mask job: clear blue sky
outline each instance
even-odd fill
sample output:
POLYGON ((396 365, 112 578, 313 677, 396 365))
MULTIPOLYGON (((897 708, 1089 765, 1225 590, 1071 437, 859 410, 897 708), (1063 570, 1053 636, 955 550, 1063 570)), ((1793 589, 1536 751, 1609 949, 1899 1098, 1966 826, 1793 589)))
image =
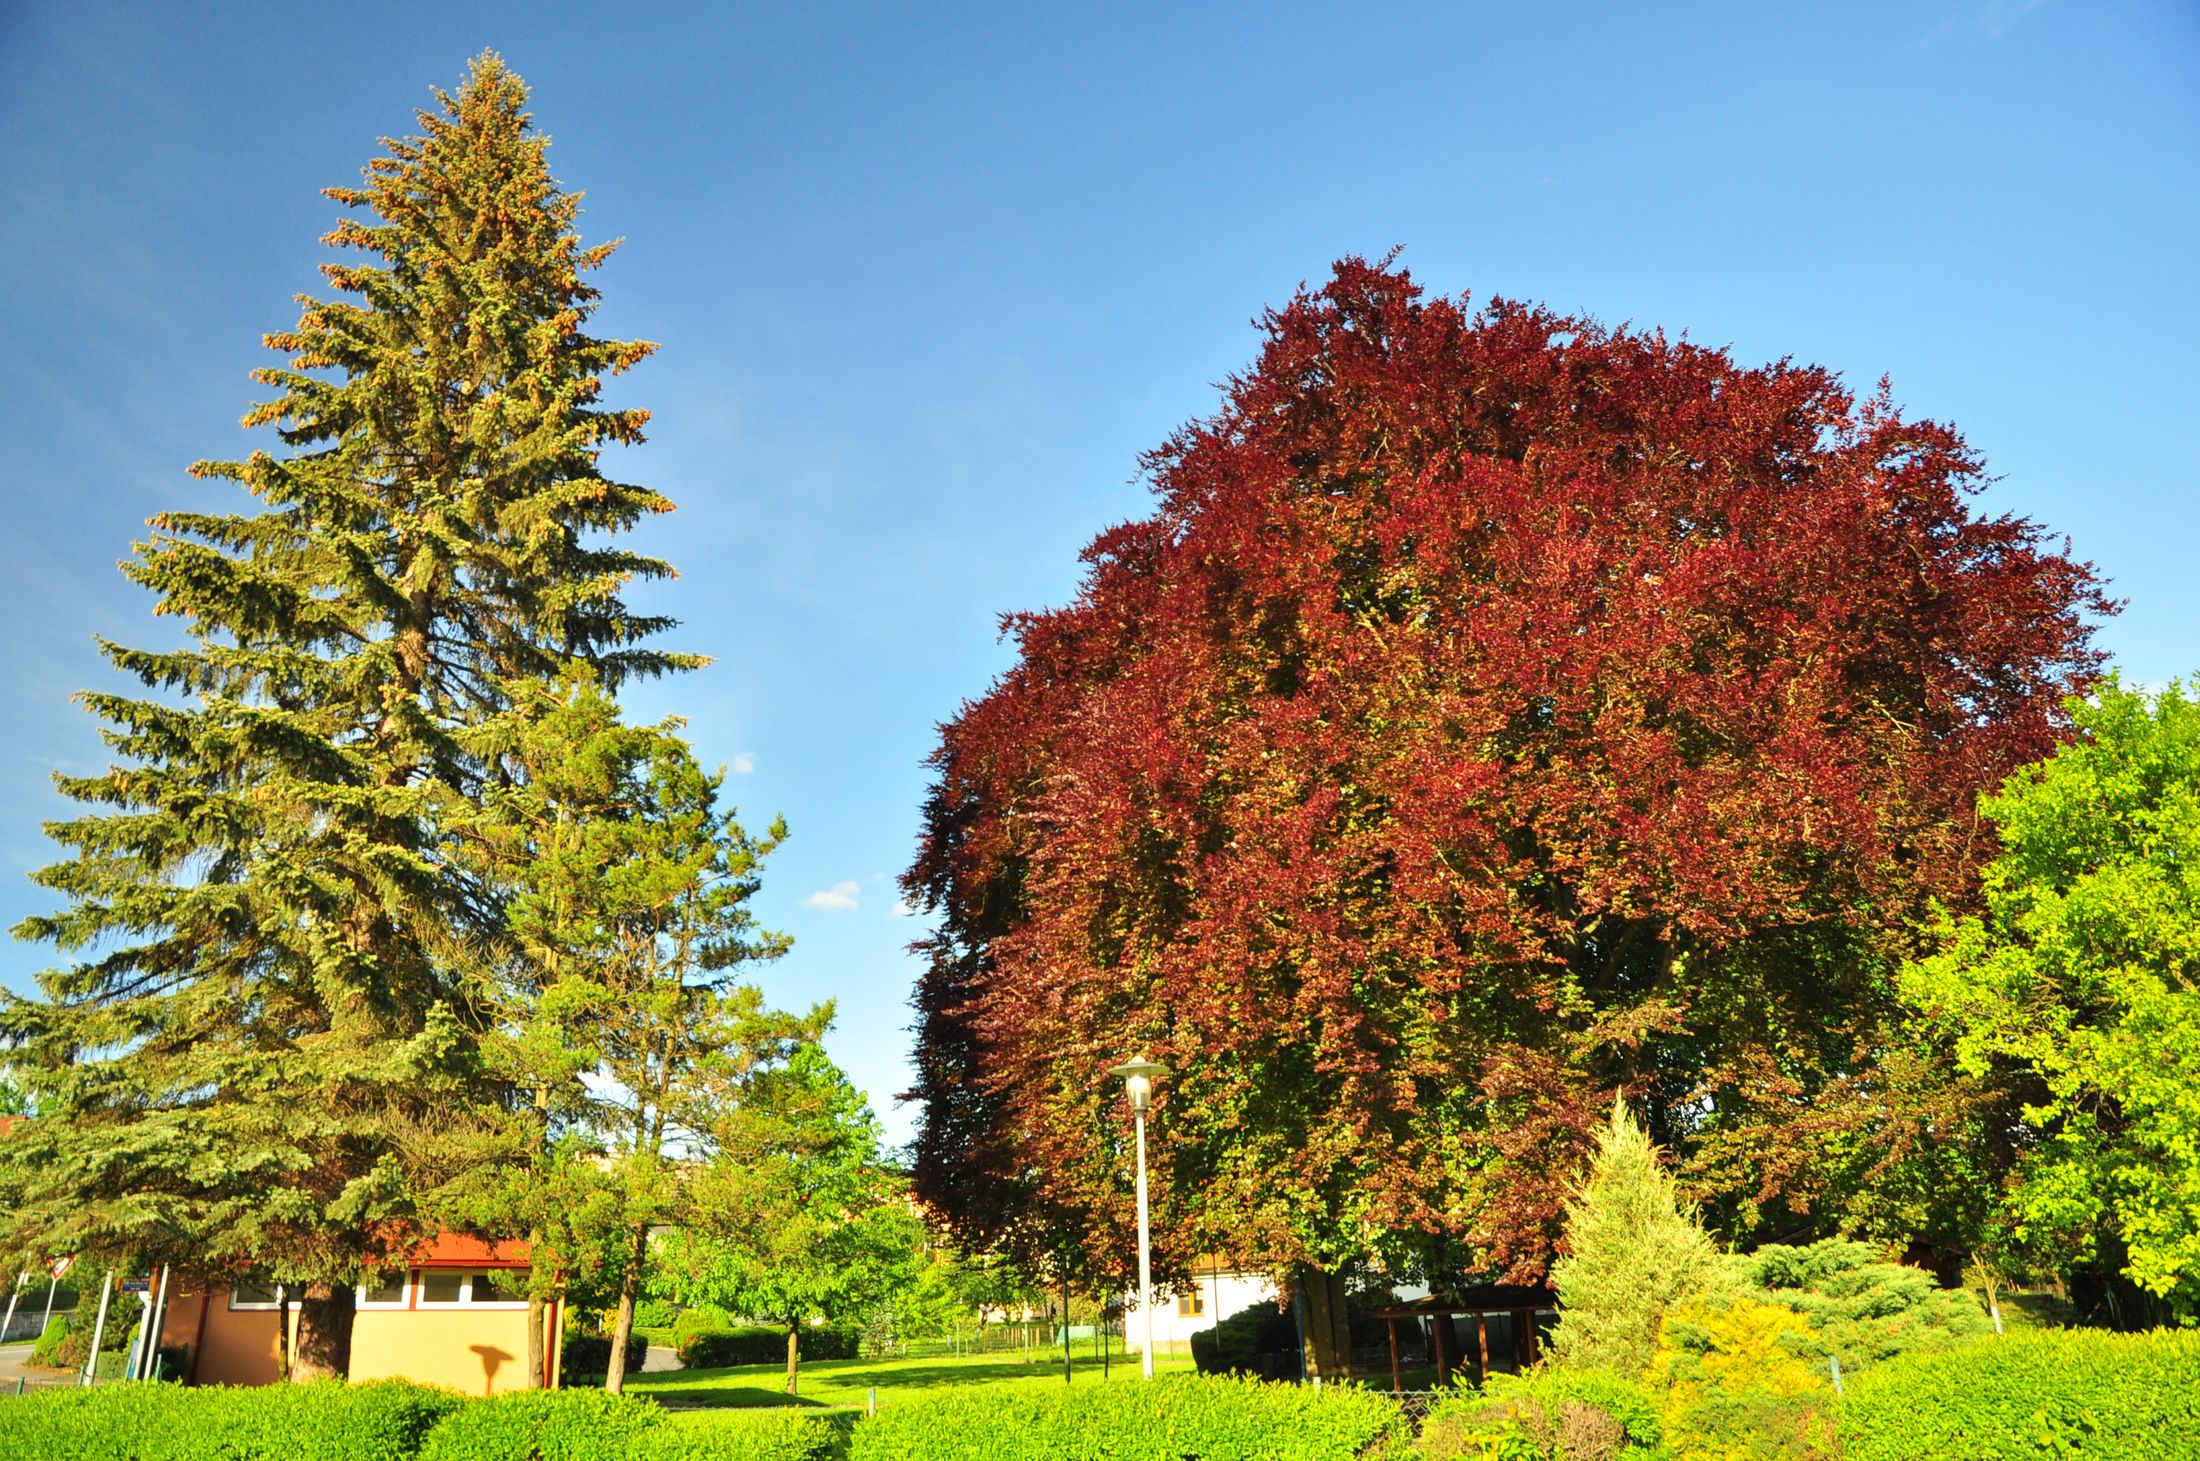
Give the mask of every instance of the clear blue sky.
MULTIPOLYGON (((779 999, 838 998, 835 1049, 901 1136, 911 961, 891 882, 911 854, 932 728, 1006 664, 995 616, 1065 599, 1085 540, 1142 507, 1134 457, 1215 400, 1213 384, 1251 357, 1251 317, 1344 254, 1392 248, 1434 289, 1506 295, 1836 368, 1861 387, 1887 372, 1907 409, 1959 423, 2002 477, 1984 501, 2065 532, 2130 604, 2105 639, 2129 674, 2151 681, 2199 668, 2200 416, 2200 6, 2172 1, 1913 0, 1890 4, 1009 5, 179 5, 0 3, 0 612, 11 650, 0 716, 0 919, 47 906, 22 875, 48 859, 49 772, 100 764, 93 724, 67 698, 104 678, 91 635, 145 642, 160 631, 114 566, 152 511, 229 499, 182 474, 191 459, 240 453, 260 333, 291 324, 341 184, 479 49, 494 45, 531 81, 558 177, 587 193, 589 236, 631 240, 604 274, 603 327, 664 344, 624 391, 657 414, 651 441, 616 465, 682 504, 647 540, 685 574, 659 596, 713 667, 636 697, 643 713, 682 712, 755 821, 784 811, 795 835, 770 872, 762 911, 797 947, 764 981, 779 999)), ((24 982, 47 952, 0 948, 0 980, 24 982)))

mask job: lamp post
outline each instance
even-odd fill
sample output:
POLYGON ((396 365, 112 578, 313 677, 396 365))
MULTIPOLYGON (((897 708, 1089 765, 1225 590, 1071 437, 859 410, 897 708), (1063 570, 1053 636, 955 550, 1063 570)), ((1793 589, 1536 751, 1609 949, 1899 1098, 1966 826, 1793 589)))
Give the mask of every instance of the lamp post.
POLYGON ((1145 1379, 1151 1380, 1154 1370, 1153 1352, 1154 1344, 1150 1262, 1150 1236, 1145 1141, 1145 1115, 1150 1104, 1153 1078, 1167 1073, 1165 1067, 1147 1060, 1143 1054, 1107 1072, 1124 1079, 1127 1098, 1134 1114, 1136 1134, 1136 1188, 1139 1248, 1139 1299, 1143 1326, 1142 1371, 1145 1379))

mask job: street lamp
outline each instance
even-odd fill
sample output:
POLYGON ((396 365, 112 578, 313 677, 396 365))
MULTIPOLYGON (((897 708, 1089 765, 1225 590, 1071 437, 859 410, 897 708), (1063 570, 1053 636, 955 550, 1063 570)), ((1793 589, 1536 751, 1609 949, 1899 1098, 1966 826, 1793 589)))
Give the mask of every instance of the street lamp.
POLYGON ((1137 1166, 1136 1182, 1139 1252, 1139 1296, 1144 1333, 1142 1368, 1144 1379, 1152 1379, 1154 1342, 1150 1263, 1150 1235, 1145 1143, 1145 1116, 1150 1104, 1153 1078, 1168 1073, 1165 1067, 1147 1060, 1143 1054, 1107 1072, 1124 1079, 1126 1095, 1135 1117, 1137 1166))

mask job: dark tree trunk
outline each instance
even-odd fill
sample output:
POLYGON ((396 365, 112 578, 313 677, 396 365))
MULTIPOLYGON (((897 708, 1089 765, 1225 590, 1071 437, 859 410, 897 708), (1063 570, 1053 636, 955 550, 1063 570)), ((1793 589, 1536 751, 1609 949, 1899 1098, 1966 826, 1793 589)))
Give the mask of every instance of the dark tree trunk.
POLYGON ((1309 1378, 1331 1383, 1352 1379, 1344 1276, 1311 1268, 1303 1271, 1299 1282, 1306 1301, 1304 1325, 1305 1366, 1309 1378))
POLYGON ((350 1286, 318 1282, 307 1284, 299 1301, 294 1356, 289 1379, 295 1382, 347 1378, 356 1294, 350 1286))

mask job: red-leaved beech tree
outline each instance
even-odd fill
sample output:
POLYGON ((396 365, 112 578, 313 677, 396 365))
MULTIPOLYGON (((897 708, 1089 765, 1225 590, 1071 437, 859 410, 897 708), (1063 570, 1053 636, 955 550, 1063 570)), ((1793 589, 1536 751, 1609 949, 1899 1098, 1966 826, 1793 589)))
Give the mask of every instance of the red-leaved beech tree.
POLYGON ((2063 699, 2093 676, 2092 622, 2111 610, 2089 568, 2053 551, 2033 523, 1971 511, 1983 466, 1957 433, 1793 363, 1746 369, 1725 352, 1518 305, 1426 299, 1402 269, 1354 260, 1267 319, 1259 362, 1147 461, 1156 510, 1097 538, 1075 603, 1009 620, 1020 661, 944 729, 910 894, 939 919, 919 993, 917 1187, 971 1241, 1042 1251, 1065 1236, 1119 1250, 1129 1221, 1125 1114, 1106 1067, 1141 1050, 1171 1067, 1153 1124, 1157 1243, 1166 1272, 1207 1253, 1301 1275, 1356 1263, 1518 1280, 1543 1274, 1563 1195, 1616 1088, 1636 1101, 1730 1229, 1823 1225, 1836 1192, 1898 1229, 1993 1158, 1978 1102, 1906 1052, 1889 967, 1930 899, 1965 901, 1990 843, 1974 798, 2064 735, 2063 699))

